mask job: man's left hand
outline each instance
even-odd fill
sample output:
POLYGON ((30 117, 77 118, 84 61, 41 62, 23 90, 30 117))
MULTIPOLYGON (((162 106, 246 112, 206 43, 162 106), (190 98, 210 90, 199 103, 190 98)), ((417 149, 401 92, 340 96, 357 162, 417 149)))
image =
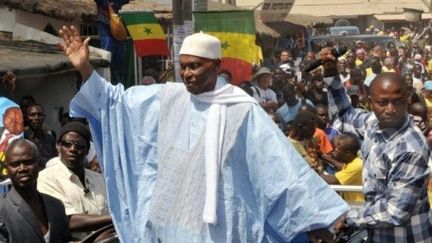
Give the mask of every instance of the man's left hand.
POLYGON ((309 240, 313 243, 323 242, 330 243, 336 243, 332 233, 326 229, 324 228, 320 228, 322 229, 318 229, 310 231, 308 233, 309 240))
POLYGON ((346 215, 344 215, 342 216, 337 220, 336 221, 334 225, 334 229, 336 234, 342 231, 349 226, 346 223, 346 215))

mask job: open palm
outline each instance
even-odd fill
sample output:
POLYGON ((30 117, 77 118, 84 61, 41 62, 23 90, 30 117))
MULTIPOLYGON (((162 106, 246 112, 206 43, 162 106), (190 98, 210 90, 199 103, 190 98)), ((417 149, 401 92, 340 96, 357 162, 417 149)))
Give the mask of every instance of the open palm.
POLYGON ((65 55, 67 56, 74 67, 83 74, 83 72, 87 71, 91 67, 89 63, 89 47, 88 45, 90 38, 87 38, 82 42, 81 37, 76 28, 73 26, 69 27, 63 26, 59 31, 64 43, 58 44, 59 48, 64 51, 65 55))

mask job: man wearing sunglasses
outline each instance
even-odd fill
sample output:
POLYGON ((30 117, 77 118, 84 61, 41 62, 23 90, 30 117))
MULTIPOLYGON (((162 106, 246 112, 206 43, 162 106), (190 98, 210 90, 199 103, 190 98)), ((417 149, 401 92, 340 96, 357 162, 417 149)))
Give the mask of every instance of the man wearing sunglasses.
POLYGON ((88 128, 80 122, 74 121, 68 123, 61 129, 57 145, 60 156, 52 159, 47 163, 51 165, 41 172, 38 179, 38 190, 61 200, 65 206, 66 214, 70 218, 69 225, 74 237, 81 239, 87 235, 82 232, 89 232, 113 223, 108 213, 106 200, 105 185, 102 175, 84 168, 85 158, 89 150, 91 136, 88 128))

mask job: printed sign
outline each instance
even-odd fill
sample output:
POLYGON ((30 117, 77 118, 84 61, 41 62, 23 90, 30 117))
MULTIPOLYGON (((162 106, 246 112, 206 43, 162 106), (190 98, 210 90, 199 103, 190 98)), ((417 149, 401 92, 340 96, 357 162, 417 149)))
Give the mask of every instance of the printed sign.
POLYGON ((263 3, 261 10, 261 20, 264 22, 277 22, 282 21, 286 18, 292 7, 295 1, 296 0, 265 0, 263 3))

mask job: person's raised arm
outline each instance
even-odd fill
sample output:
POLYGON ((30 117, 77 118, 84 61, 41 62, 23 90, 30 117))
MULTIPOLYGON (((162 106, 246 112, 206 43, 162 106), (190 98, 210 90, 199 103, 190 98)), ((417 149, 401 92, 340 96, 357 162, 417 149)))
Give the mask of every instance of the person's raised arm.
POLYGON ((93 72, 93 68, 90 64, 89 49, 89 43, 90 39, 89 37, 82 41, 81 37, 76 27, 72 26, 69 28, 64 26, 58 31, 63 40, 63 43, 58 43, 57 46, 63 51, 70 61, 74 67, 82 76, 83 80, 87 80, 93 72))
POLYGON ((359 109, 353 109, 350 99, 341 81, 337 68, 337 59, 334 57, 330 48, 324 48, 319 54, 323 63, 324 71, 324 80, 328 89, 329 112, 332 117, 336 117, 336 121, 334 123, 334 127, 338 129, 341 132, 349 132, 357 135, 361 140, 364 136, 365 126, 366 121, 370 116, 366 111, 359 109))
POLYGON ((323 63, 324 76, 324 80, 327 86, 328 91, 329 107, 329 111, 334 115, 340 115, 352 108, 350 100, 347 94, 345 89, 342 84, 337 67, 337 59, 333 56, 331 48, 325 48, 318 54, 323 63))

